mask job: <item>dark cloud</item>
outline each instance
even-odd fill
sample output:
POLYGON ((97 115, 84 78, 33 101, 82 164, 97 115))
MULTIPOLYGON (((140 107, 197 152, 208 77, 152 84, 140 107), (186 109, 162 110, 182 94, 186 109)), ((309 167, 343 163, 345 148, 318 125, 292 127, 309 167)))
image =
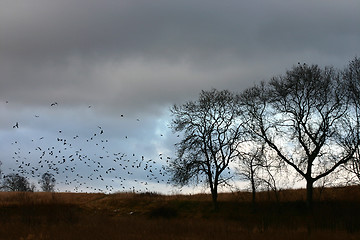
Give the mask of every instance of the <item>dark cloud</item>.
POLYGON ((344 1, 340 4, 333 1, 314 1, 310 2, 266 1, 247 2, 241 1, 179 1, 175 2, 163 1, 62 1, 55 2, 41 1, 19 1, 15 3, 4 1, 1 20, 2 31, 1 40, 5 56, 34 59, 39 58, 47 61, 53 58, 64 57, 75 54, 95 57, 99 55, 108 54, 123 58, 134 56, 153 58, 171 58, 175 59, 187 57, 192 58, 207 56, 215 57, 223 54, 250 55, 267 47, 278 46, 285 46, 302 48, 310 47, 314 44, 326 46, 329 38, 341 35, 345 38, 349 36, 358 37, 357 23, 359 19, 357 12, 359 5, 356 1, 344 1))
MULTIPOLYGON (((2 91, 17 92, 13 89, 30 89, 41 95, 47 92, 51 95, 69 98, 73 100, 86 98, 82 92, 90 93, 95 98, 108 90, 106 86, 110 86, 112 90, 122 87, 127 93, 134 91, 131 87, 141 89, 140 85, 147 89, 151 85, 170 91, 182 81, 183 90, 204 88, 208 85, 215 87, 233 85, 235 80, 247 83, 259 80, 242 71, 234 72, 234 69, 247 65, 247 72, 262 72, 262 79, 271 74, 267 66, 283 71, 290 63, 295 63, 299 60, 337 64, 349 59, 359 51, 358 43, 360 39, 357 24, 360 20, 356 10, 360 5, 355 1, 344 1, 340 3, 333 1, 314 1, 310 2, 266 1, 247 2, 241 1, 171 1, 62 1, 52 2, 40 1, 2 1, 0 20, 0 57, 3 86, 2 91), (126 68, 129 64, 133 65, 135 76, 129 76, 126 68), (218 80, 221 84, 210 78, 218 72, 222 73, 218 80), (177 76, 170 73, 171 68, 177 76), (155 65, 154 72, 150 67, 155 65)), ((24 90, 18 94, 25 96, 24 90)), ((105 94, 110 98, 114 94, 105 94)), ((139 91, 140 95, 149 96, 139 91)))

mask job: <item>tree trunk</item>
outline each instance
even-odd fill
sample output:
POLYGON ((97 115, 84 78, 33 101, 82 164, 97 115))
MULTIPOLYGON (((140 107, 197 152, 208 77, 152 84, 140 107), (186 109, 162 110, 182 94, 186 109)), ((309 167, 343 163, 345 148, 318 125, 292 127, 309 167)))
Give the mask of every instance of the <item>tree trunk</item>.
POLYGON ((217 199, 218 195, 217 191, 214 191, 212 194, 212 199, 215 211, 216 210, 218 210, 218 204, 217 199))
POLYGON ((217 185, 215 182, 214 184, 211 188, 212 199, 213 205, 215 210, 218 210, 218 201, 217 203, 218 193, 217 185))
POLYGON ((255 205, 256 197, 256 189, 254 180, 253 177, 251 181, 252 193, 252 204, 255 205))
POLYGON ((253 207, 255 205, 256 197, 256 189, 254 176, 254 172, 255 170, 253 169, 253 165, 251 162, 250 171, 250 177, 252 192, 252 203, 253 207))
POLYGON ((306 198, 306 202, 308 210, 311 210, 312 209, 313 201, 313 184, 314 182, 312 178, 308 178, 310 179, 306 179, 307 183, 306 187, 307 193, 306 198))

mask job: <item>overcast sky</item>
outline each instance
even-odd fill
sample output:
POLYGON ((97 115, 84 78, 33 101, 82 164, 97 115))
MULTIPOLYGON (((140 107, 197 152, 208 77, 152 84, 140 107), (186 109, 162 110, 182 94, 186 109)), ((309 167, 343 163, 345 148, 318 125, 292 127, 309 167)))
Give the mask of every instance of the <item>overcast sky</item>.
POLYGON ((192 0, 171 1, 149 0, 63 0, 59 1, 37 0, 0 0, 0 159, 3 163, 2 169, 5 174, 20 171, 36 183, 38 174, 48 171, 60 172, 56 176, 60 190, 80 189, 86 191, 112 186, 112 191, 128 190, 134 186, 138 191, 175 191, 165 184, 166 178, 159 175, 159 170, 174 153, 173 144, 178 140, 168 127, 170 106, 198 98, 200 90, 227 89, 240 92, 258 82, 283 73, 299 62, 333 66, 341 69, 356 56, 360 56, 360 0, 307 0, 303 1, 281 0, 232 1, 192 0), (157 163, 151 165, 155 178, 144 165, 133 168, 134 163, 139 163, 143 160, 157 163), (41 166, 40 160, 58 164, 58 166, 41 166), (118 153, 126 154, 122 160, 116 159, 118 153), (95 172, 99 161, 104 167, 95 172), (110 174, 104 172, 112 168, 117 169, 110 174), (58 153, 58 158, 50 154, 52 150, 58 153), (58 159, 65 155, 65 164, 58 159), (70 155, 76 155, 77 159, 71 161, 70 155), (85 155, 90 163, 83 163, 85 155), (119 161, 127 161, 121 167, 119 161), (67 139, 67 144, 58 139, 67 139))

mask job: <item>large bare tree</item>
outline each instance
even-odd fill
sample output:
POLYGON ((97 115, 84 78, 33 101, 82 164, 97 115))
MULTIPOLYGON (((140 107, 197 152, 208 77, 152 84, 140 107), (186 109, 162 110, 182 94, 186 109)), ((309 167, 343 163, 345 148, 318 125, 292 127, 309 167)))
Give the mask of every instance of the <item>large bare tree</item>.
POLYGON ((284 75, 275 77, 267 84, 263 83, 247 90, 241 96, 241 100, 249 120, 246 127, 260 138, 275 152, 279 159, 291 167, 306 181, 307 197, 307 204, 311 208, 313 200, 313 186, 314 182, 330 174, 341 165, 352 159, 359 142, 357 131, 358 127, 357 122, 353 121, 354 113, 349 103, 349 99, 338 72, 328 66, 322 69, 316 65, 298 64, 284 75))
POLYGON ((231 175, 223 175, 224 171, 229 168, 229 164, 238 157, 238 148, 242 137, 242 124, 239 124, 240 110, 237 103, 237 98, 230 91, 226 90, 220 91, 214 89, 210 91, 201 91, 198 101, 190 101, 180 106, 174 105, 171 109, 173 119, 171 127, 174 131, 183 133, 183 138, 180 142, 176 144, 177 152, 177 158, 171 161, 169 165, 169 170, 172 174, 172 180, 175 184, 182 185, 186 185, 190 183, 199 183, 202 178, 205 177, 205 181, 209 186, 215 208, 217 208, 218 186, 227 183, 231 175))

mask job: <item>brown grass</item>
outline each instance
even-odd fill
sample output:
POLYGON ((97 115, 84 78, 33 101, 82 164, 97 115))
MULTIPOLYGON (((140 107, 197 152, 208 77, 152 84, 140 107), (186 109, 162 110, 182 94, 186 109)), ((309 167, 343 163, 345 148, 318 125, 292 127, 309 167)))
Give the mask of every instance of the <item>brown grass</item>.
POLYGON ((251 193, 224 193, 219 196, 219 211, 212 210, 211 196, 204 194, 167 196, 156 194, 143 194, 123 193, 107 195, 103 194, 61 193, 10 193, 0 192, 0 239, 52 239, 56 240, 65 239, 202 239, 349 239, 360 239, 360 221, 356 221, 360 213, 360 187, 348 187, 344 188, 335 188, 315 191, 314 212, 307 213, 304 201, 305 197, 305 190, 287 190, 280 192, 280 202, 277 202, 273 193, 262 192, 258 194, 258 202, 255 207, 251 205, 251 193))

